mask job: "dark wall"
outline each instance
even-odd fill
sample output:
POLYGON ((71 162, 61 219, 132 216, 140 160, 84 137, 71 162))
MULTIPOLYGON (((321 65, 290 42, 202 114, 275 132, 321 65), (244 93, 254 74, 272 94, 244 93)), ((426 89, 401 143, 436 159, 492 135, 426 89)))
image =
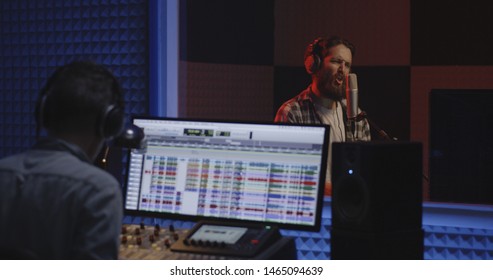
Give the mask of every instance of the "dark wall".
POLYGON ((490 30, 493 26, 491 19, 493 8, 493 4, 478 0, 466 1, 446 1, 442 0, 434 1, 418 0, 411 3, 411 61, 412 65, 493 65, 493 56, 489 54, 493 48, 493 34, 490 30))
POLYGON ((273 65, 274 27, 274 0, 235 1, 213 0, 206 1, 181 1, 181 16, 185 21, 180 34, 181 60, 196 62, 220 64, 253 65, 273 65))
POLYGON ((41 1, 13 0, 1 0, 0 5, 0 157, 23 151, 34 143, 36 137, 35 106, 40 90, 48 78, 57 67, 75 60, 90 60, 104 65, 111 69, 121 83, 125 93, 126 114, 143 114, 148 112, 148 8, 148 4, 146 0, 97 1, 84 0, 80 1, 69 0, 41 1))
POLYGON ((271 118, 272 109, 274 42, 274 0, 234 1, 214 0, 212 1, 180 1, 180 58, 182 62, 180 66, 180 110, 179 115, 188 117, 253 120, 267 120, 271 118))

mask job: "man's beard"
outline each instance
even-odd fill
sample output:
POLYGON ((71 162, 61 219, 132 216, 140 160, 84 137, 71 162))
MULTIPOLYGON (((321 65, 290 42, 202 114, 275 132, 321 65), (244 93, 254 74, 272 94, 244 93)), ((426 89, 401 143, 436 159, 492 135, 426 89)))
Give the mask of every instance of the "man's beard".
POLYGON ((344 82, 339 86, 337 86, 334 82, 335 79, 334 76, 328 76, 321 78, 317 81, 317 86, 322 97, 329 98, 336 101, 340 101, 345 98, 346 85, 346 81, 342 81, 344 82))

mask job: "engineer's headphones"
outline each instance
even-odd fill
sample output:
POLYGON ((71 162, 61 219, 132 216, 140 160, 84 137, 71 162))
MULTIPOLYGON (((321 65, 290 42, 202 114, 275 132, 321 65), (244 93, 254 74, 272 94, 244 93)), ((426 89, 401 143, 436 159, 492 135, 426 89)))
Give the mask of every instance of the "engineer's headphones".
MULTIPOLYGON (((122 132, 124 125, 124 110, 119 105, 115 104, 110 104, 103 107, 97 119, 96 130, 98 135, 106 139, 110 139, 117 136, 122 132)), ((38 131, 39 131, 41 127, 48 128, 50 127, 50 119, 46 115, 46 107, 47 101, 50 96, 51 89, 48 84, 41 92, 39 100, 37 106, 37 110, 36 115, 37 119, 38 131)))
POLYGON ((320 68, 322 63, 323 58, 321 53, 322 47, 320 46, 320 42, 324 40, 324 39, 320 37, 316 39, 309 45, 308 49, 308 53, 305 58, 305 66, 306 70, 309 74, 313 74, 317 72, 320 68))

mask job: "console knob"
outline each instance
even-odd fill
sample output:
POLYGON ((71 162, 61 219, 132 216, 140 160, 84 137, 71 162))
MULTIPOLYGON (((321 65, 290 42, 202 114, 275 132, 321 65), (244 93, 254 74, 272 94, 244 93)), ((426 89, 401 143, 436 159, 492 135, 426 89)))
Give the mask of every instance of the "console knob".
POLYGON ((164 244, 168 249, 171 245, 170 240, 167 238, 164 240, 164 244))
POLYGON ((139 246, 140 245, 142 244, 142 239, 139 235, 139 237, 137 237, 136 242, 139 246))

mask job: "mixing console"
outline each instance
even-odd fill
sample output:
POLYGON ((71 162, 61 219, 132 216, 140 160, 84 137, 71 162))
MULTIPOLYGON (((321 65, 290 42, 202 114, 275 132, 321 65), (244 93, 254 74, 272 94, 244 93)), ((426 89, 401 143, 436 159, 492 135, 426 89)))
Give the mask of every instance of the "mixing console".
MULTIPOLYGON (((152 226, 147 226, 141 223, 140 225, 129 224, 123 225, 120 237, 120 242, 119 259, 136 260, 181 260, 213 260, 240 259, 240 258, 228 256, 203 254, 177 252, 171 251, 170 247, 177 241, 186 236, 188 229, 175 229, 172 225, 168 228, 162 228, 158 225, 152 226)), ((281 240, 272 245, 273 250, 266 250, 264 254, 259 254, 258 258, 262 259, 277 258, 277 252, 282 252, 282 259, 288 256, 295 257, 294 241, 289 238, 282 238, 281 240), (284 253, 287 249, 291 254, 284 253)))
MULTIPOLYGON (((119 259, 186 259, 212 259, 207 255, 203 255, 180 253, 175 253, 170 250, 171 245, 175 242, 182 236, 186 234, 187 230, 175 230, 173 226, 166 228, 162 228, 158 225, 154 226, 146 226, 143 224, 138 225, 123 225, 120 237, 120 244, 119 259)), ((213 259, 221 259, 216 257, 213 259)))

